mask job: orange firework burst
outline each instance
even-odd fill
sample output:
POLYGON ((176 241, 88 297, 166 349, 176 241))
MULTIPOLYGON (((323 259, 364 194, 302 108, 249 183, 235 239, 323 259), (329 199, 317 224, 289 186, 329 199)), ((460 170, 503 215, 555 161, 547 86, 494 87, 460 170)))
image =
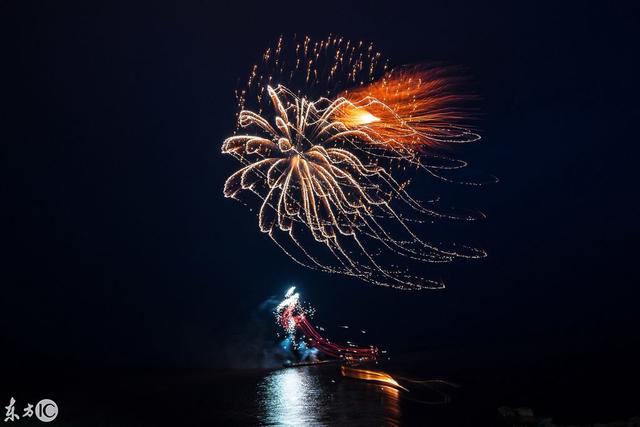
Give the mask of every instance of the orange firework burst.
POLYGON ((276 47, 265 52, 262 63, 253 67, 246 88, 238 92, 238 133, 224 141, 222 152, 236 157, 244 166, 225 181, 225 197, 237 198, 246 192, 253 193, 260 200, 259 225, 283 251, 300 264, 327 272, 350 275, 375 284, 405 289, 440 288, 442 283, 414 275, 407 269, 391 264, 391 254, 423 262, 449 262, 459 258, 478 258, 486 255, 482 250, 464 246, 442 247, 419 236, 409 224, 425 221, 411 218, 403 211, 409 210, 431 218, 476 219, 478 215, 454 215, 441 213, 410 196, 406 190, 409 180, 398 178, 399 171, 414 167, 446 181, 441 171, 462 168, 465 163, 436 154, 435 150, 450 143, 472 142, 480 137, 460 124, 463 114, 455 105, 464 97, 451 92, 456 81, 446 78, 446 71, 413 67, 390 71, 372 46, 331 37, 314 43, 308 38, 292 45, 291 55, 284 55, 285 44, 281 38, 276 47))
POLYGON ((465 143, 481 139, 478 134, 458 124, 468 119, 468 115, 458 106, 463 102, 469 100, 470 96, 454 92, 460 78, 451 77, 447 68, 429 68, 413 66, 389 71, 381 78, 368 84, 345 91, 339 95, 352 103, 341 111, 341 119, 348 127, 355 128, 362 127, 374 141, 383 141, 397 148, 402 147, 416 149, 427 147, 443 147, 451 143, 465 143))

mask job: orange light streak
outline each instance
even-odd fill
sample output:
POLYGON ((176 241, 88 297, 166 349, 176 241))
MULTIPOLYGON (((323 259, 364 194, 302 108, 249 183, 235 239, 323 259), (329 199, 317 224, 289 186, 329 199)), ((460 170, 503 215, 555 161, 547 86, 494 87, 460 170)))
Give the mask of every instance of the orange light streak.
POLYGON ((408 391, 405 387, 401 386, 395 379, 385 372, 356 368, 343 365, 341 367, 341 374, 346 377, 379 383, 408 391))

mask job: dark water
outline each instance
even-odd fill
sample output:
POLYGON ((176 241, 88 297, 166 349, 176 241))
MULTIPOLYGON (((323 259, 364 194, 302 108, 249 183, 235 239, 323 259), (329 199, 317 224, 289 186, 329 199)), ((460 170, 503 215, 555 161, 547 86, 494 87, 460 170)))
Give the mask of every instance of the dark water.
MULTIPOLYGON (((341 376, 338 365, 288 368, 264 371, 242 371, 207 373, 176 373, 171 375, 154 373, 130 377, 117 374, 96 377, 94 381, 89 378, 75 378, 70 383, 57 385, 48 389, 40 387, 36 396, 28 390, 11 392, 19 403, 45 394, 57 402, 60 413, 54 424, 60 426, 162 426, 269 425, 311 426, 322 425, 366 426, 379 425, 460 425, 460 417, 455 415, 455 405, 431 406, 414 401, 420 394, 411 394, 394 388, 341 376)), ((31 425, 27 420, 20 420, 20 426, 31 425)), ((32 425, 43 425, 37 421, 32 425)))
MULTIPOLYGON (((574 368, 534 370, 483 369, 480 373, 462 372, 445 379, 457 382, 459 387, 439 387, 452 401, 445 404, 427 404, 423 402, 441 399, 442 395, 420 385, 399 381, 410 388, 409 392, 342 376, 338 365, 303 367, 268 370, 193 371, 160 369, 156 371, 140 370, 85 371, 74 369, 43 372, 28 379, 18 374, 2 385, 2 399, 8 400, 11 395, 20 403, 49 397, 58 403, 60 416, 50 425, 79 427, 102 426, 141 427, 152 426, 282 425, 303 426, 368 426, 391 425, 442 426, 503 426, 516 425, 500 416, 500 406, 531 407, 538 419, 553 419, 554 425, 585 425, 629 419, 640 414, 637 393, 614 386, 626 382, 620 373, 599 378, 595 375, 584 375, 587 371, 575 368, 580 363, 573 363, 574 368)), ((404 364, 383 368, 398 378, 404 375, 420 378, 415 372, 409 373, 404 364)), ((44 425, 38 421, 30 422, 22 418, 15 426, 44 425)), ((435 379, 432 372, 420 377, 435 379)))
MULTIPOLYGON (((347 426, 396 425, 406 424, 405 406, 412 404, 403 398, 402 392, 394 388, 342 377, 337 366, 329 367, 305 367, 281 369, 264 372, 250 372, 213 375, 207 378, 198 378, 194 376, 167 378, 160 382, 150 379, 116 385, 110 384, 108 393, 98 393, 98 400, 73 392, 59 399, 61 414, 58 425, 79 426, 140 426, 171 425, 187 426, 214 425, 343 425, 347 426)), ((426 408, 414 408, 414 416, 426 408)))

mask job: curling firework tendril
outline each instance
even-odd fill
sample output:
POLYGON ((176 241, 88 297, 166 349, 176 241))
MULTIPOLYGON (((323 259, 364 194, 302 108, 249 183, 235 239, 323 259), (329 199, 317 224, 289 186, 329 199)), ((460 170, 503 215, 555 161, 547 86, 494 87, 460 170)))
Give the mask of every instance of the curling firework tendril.
POLYGON ((466 163, 441 154, 452 145, 480 140, 480 135, 460 124, 466 119, 464 111, 456 106, 466 97, 455 92, 458 82, 448 69, 416 66, 391 69, 372 46, 332 37, 316 42, 306 39, 287 47, 281 37, 275 48, 265 51, 261 63, 254 66, 245 88, 237 92, 239 112, 237 133, 223 142, 222 152, 233 156, 245 166, 226 179, 224 196, 236 199, 249 191, 259 199, 259 228, 296 262, 310 268, 357 277, 373 284, 404 289, 443 288, 442 282, 412 275, 407 268, 394 265, 390 259, 397 256, 422 262, 441 263, 461 258, 480 258, 486 256, 483 250, 461 245, 445 246, 420 237, 412 225, 442 219, 476 220, 483 214, 454 214, 436 211, 435 201, 421 202, 407 192, 407 171, 413 169, 425 172, 438 180, 456 182, 444 174, 465 167, 466 163))

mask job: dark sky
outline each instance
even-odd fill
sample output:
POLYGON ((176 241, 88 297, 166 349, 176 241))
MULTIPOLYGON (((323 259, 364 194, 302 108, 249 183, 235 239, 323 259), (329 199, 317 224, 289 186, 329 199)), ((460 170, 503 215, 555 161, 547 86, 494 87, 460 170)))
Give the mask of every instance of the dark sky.
POLYGON ((184 364, 229 365, 239 348, 265 335, 256 313, 261 302, 295 284, 318 310, 319 322, 326 326, 348 323, 367 329, 378 344, 399 353, 426 350, 438 354, 456 353, 458 363, 532 363, 547 358, 604 353, 610 361, 621 355, 638 354, 638 157, 637 15, 618 3, 579 2, 569 5, 515 2, 491 5, 481 2, 360 3, 356 5, 298 2, 296 8, 277 3, 250 6, 244 2, 52 2, 4 1, 0 7, 2 99, 1 212, 3 257, 0 278, 0 345, 12 364, 24 357, 90 365, 149 364, 184 364), (243 206, 222 197, 222 183, 239 164, 220 154, 220 144, 234 129, 236 83, 265 48, 282 33, 324 37, 329 33, 374 42, 394 64, 438 60, 466 68, 481 99, 483 142, 463 152, 476 171, 501 177, 498 185, 476 189, 442 186, 439 192, 454 204, 484 210, 489 219, 468 229, 451 231, 489 250, 488 260, 454 264, 438 273, 449 285, 445 291, 410 293, 374 287, 356 280, 309 271, 293 263, 258 231, 256 217, 243 206))

